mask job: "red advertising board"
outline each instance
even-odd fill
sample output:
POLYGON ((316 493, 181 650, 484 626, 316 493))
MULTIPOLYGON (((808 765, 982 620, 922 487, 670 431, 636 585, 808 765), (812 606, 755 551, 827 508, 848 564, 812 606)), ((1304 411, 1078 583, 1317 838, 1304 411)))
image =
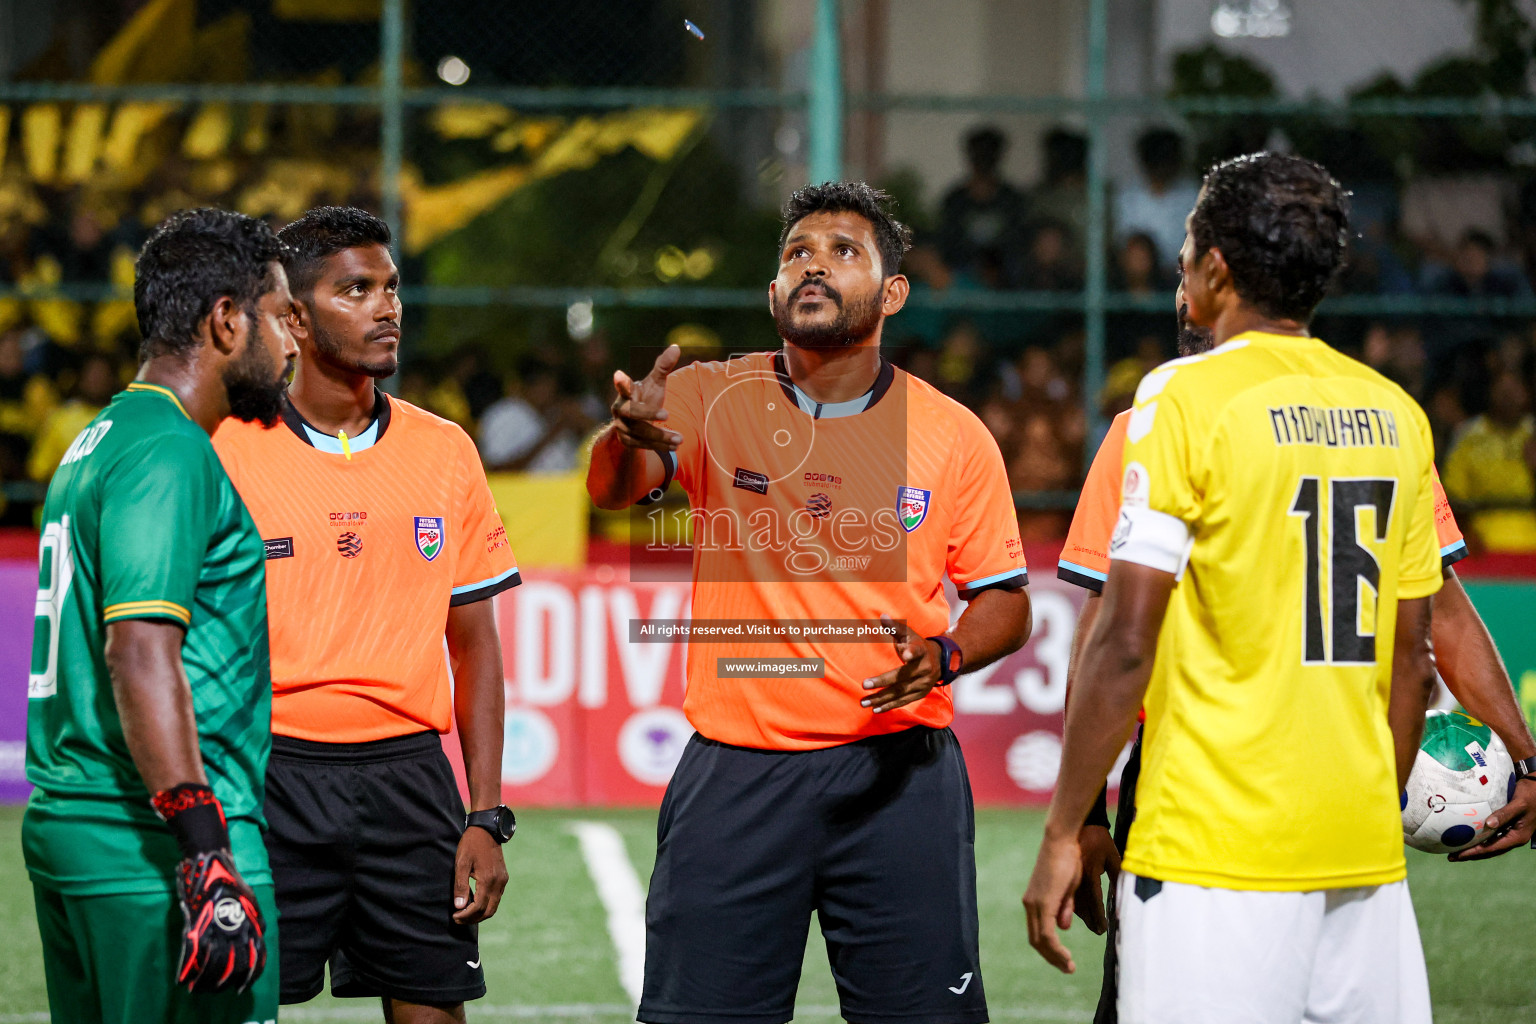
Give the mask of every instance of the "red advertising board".
MULTIPOLYGON (((630 582, 621 567, 598 565, 575 570, 530 570, 522 585, 496 598, 506 668, 507 704, 503 781, 505 800, 512 806, 589 805, 655 805, 692 730, 683 715, 685 645, 628 642, 629 620, 688 618, 690 589, 688 582, 630 582)), ((954 684, 955 730, 964 749, 976 800, 990 804, 1030 804, 1048 801, 1058 770, 1067 665, 1083 591, 1054 579, 1054 550, 1047 564, 1031 559, 1034 635, 1024 649, 994 665, 962 677, 954 684)))

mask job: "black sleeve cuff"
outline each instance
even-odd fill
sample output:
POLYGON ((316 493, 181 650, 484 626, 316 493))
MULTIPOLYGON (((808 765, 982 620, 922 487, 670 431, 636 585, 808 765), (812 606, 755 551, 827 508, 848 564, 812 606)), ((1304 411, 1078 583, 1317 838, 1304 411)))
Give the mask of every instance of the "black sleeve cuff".
POLYGON ((485 600, 514 587, 521 583, 520 573, 514 570, 510 575, 502 579, 489 583, 482 587, 461 593, 453 594, 450 599, 450 607, 457 607, 485 600))
POLYGON ((1469 555, 1469 549, 1464 541, 1452 550, 1441 555, 1442 567, 1442 572, 1449 568, 1469 555))
POLYGON ((665 468, 665 475, 661 484, 639 500, 635 504, 639 506, 651 505, 660 501, 676 475, 677 465, 675 452, 658 452, 665 468))
POLYGON ((1104 581, 1058 565, 1057 574, 1060 580, 1073 584, 1096 593, 1102 593, 1104 581))
POLYGON ((1028 571, 1022 571, 1003 580, 970 589, 957 589, 958 596, 961 600, 968 601, 972 600, 976 595, 988 590, 999 589, 1014 591, 1024 589, 1028 584, 1028 571))
POLYGON ((1107 808, 1107 796, 1108 792, 1106 784, 1091 807, 1084 823, 1084 827, 1097 825, 1111 831, 1111 823, 1107 808))

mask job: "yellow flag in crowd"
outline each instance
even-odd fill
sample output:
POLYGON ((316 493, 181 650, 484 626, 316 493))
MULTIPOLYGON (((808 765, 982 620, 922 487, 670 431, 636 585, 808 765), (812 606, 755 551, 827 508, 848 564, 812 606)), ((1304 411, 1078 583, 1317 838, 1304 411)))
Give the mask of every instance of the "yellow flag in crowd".
MULTIPOLYGON (((483 214, 529 182, 593 166, 599 159, 631 146, 656 161, 669 160, 700 122, 701 112, 689 109, 645 108, 614 113, 602 118, 582 117, 570 123, 548 143, 530 165, 514 165, 482 172, 456 182, 424 187, 412 176, 402 181, 402 196, 405 201, 405 250, 414 255, 483 214)), ((499 120, 483 111, 436 121, 437 127, 460 133, 499 120)))

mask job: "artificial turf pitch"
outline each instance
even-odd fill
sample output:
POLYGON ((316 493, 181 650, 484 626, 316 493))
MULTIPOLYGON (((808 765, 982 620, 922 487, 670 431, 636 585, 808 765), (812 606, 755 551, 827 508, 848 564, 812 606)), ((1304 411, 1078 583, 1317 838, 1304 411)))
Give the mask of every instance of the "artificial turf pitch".
MULTIPOLYGON (((601 821, 617 828, 642 882, 647 879, 654 859, 654 811, 572 811, 522 812, 517 837, 505 848, 512 879, 498 916, 481 929, 481 951, 490 993, 468 1011, 470 1020, 610 1024, 631 1020, 602 906, 568 823, 579 820, 601 821)), ((1442 1024, 1536 1021, 1536 946, 1530 922, 1536 921, 1536 851, 1518 850, 1487 863, 1459 865, 1409 850, 1410 880, 1429 967, 1436 1020, 1442 1024)), ((1078 962, 1078 974, 1068 977, 1051 970, 1028 946, 1020 900, 1039 841, 1042 812, 988 809, 977 812, 977 834, 983 970, 994 1020, 1070 1024, 1090 1021, 1098 992, 1103 942, 1076 922, 1065 940, 1078 962)), ((47 1004, 30 888, 20 854, 20 808, 0 807, 0 1024, 47 1021, 47 1004)), ((818 932, 812 923, 795 1019, 829 1024, 838 1020, 835 993, 818 932)), ((377 1002, 332 999, 326 994, 301 1007, 283 1008, 284 1021, 380 1021, 377 1002)))

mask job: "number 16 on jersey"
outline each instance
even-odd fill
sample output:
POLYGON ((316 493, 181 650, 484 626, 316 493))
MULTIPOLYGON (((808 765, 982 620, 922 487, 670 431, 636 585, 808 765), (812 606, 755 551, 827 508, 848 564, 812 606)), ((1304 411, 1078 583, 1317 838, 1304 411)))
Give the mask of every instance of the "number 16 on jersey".
POLYGON ((1304 475, 1300 480, 1288 514, 1304 519, 1305 556, 1303 664, 1374 664, 1376 660, 1376 619, 1382 566, 1367 543, 1382 544, 1388 537, 1398 481, 1390 478, 1323 478, 1304 475), (1325 515, 1328 528, 1323 530, 1325 515))

